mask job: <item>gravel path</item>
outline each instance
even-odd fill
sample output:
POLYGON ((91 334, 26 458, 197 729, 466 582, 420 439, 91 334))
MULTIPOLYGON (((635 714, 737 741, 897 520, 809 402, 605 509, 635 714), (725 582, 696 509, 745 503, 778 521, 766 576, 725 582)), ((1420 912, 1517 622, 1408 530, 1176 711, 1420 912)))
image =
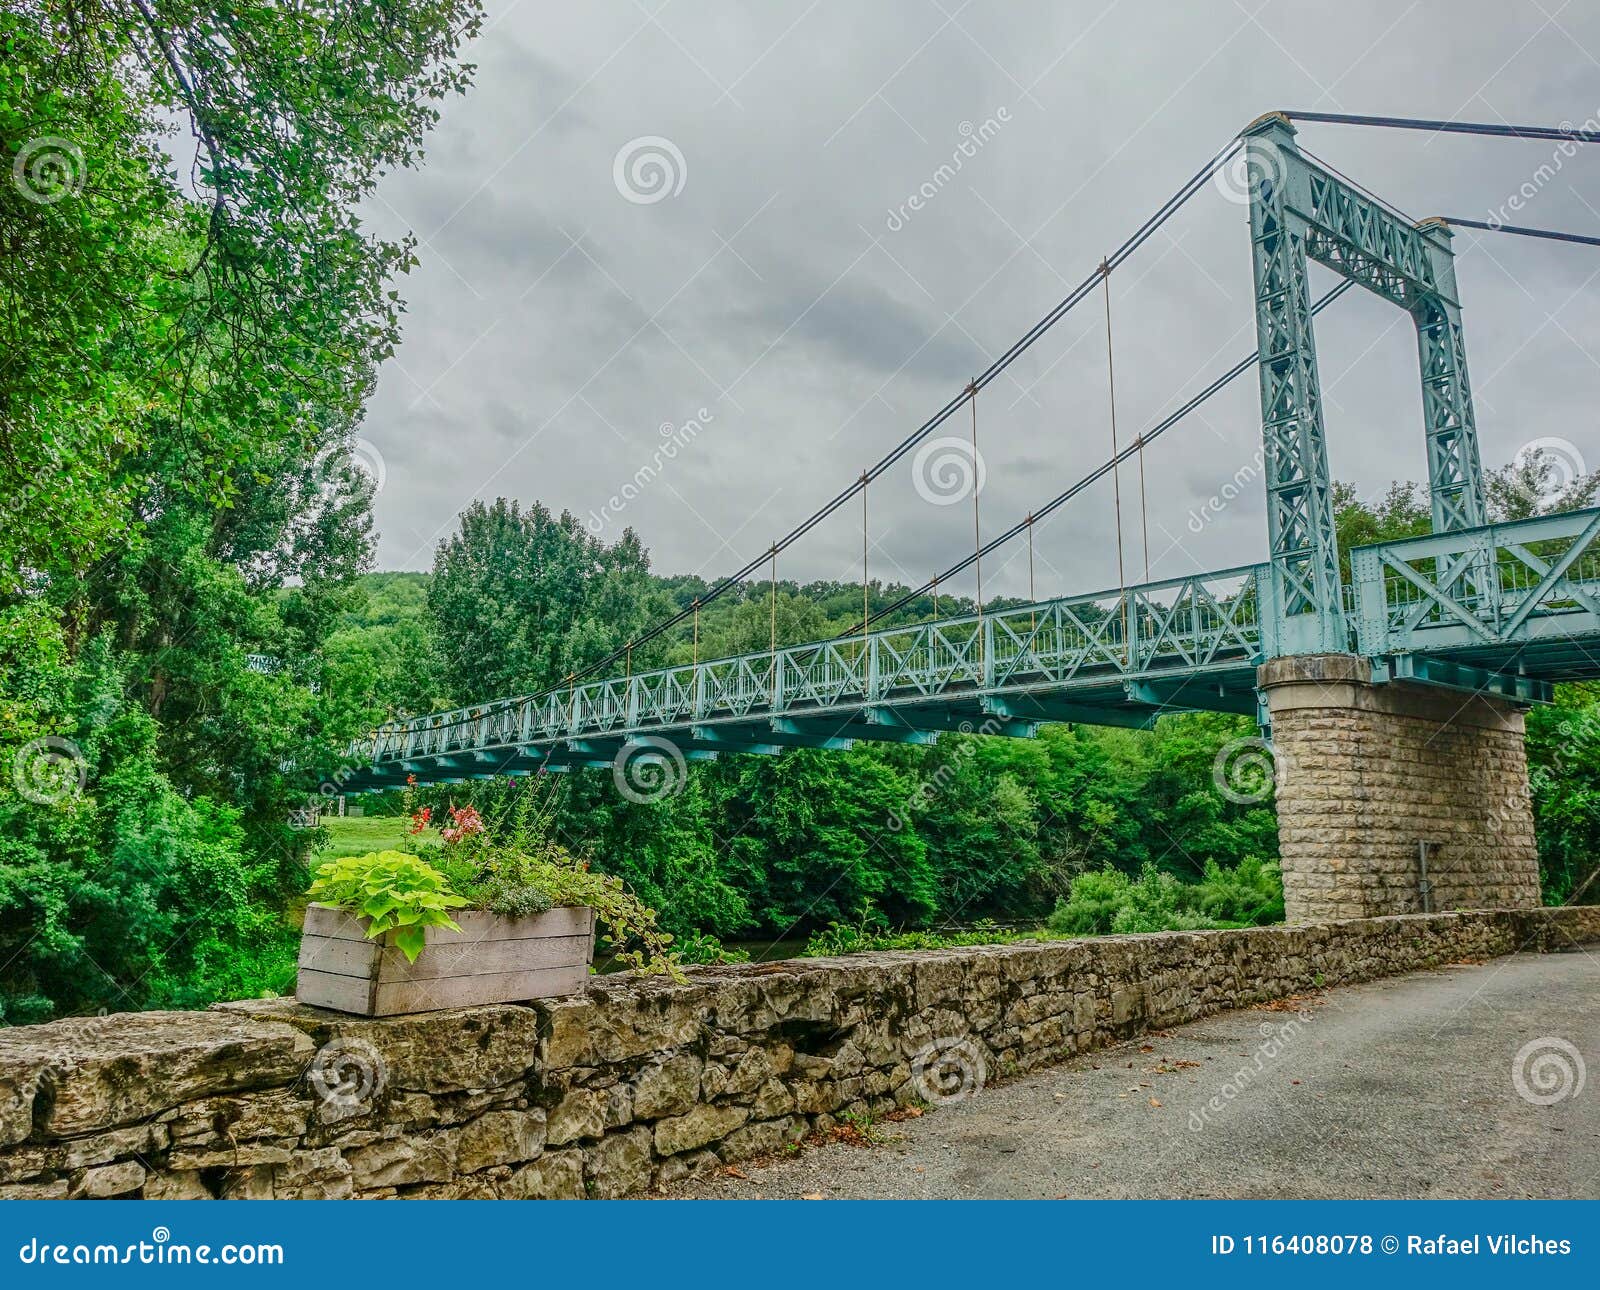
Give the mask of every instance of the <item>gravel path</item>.
POLYGON ((1062 1066, 995 1086, 914 1119, 875 1126, 876 1147, 830 1143, 763 1166, 743 1164, 744 1179, 722 1171, 675 1190, 673 1195, 722 1198, 1377 1197, 1595 1197, 1600 1194, 1600 950, 1551 955, 1523 955, 1327 991, 1280 1010, 1254 1009, 1225 1014, 1080 1057, 1062 1066), (1566 1093, 1545 1106, 1521 1097, 1512 1070, 1521 1049, 1543 1040, 1521 1063, 1521 1083, 1533 1096, 1566 1093))

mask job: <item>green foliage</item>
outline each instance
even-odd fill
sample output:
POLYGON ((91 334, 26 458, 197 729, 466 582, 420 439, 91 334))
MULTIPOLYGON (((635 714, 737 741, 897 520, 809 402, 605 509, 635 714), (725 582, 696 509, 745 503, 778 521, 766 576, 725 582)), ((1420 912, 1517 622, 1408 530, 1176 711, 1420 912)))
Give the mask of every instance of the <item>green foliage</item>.
MULTIPOLYGON (((563 789, 545 784, 549 777, 537 777, 515 789, 512 798, 485 819, 474 807, 451 808, 451 823, 440 828, 441 843, 422 848, 449 876, 450 883, 475 907, 521 917, 516 911, 538 912, 557 906, 592 908, 616 959, 640 972, 680 976, 672 950, 673 936, 659 928, 657 913, 616 877, 592 871, 588 862, 573 855, 553 835, 553 821, 563 789)), ((407 790, 408 806, 416 794, 407 790)), ((420 812, 412 818, 420 823, 424 816, 420 812)))
POLYGON ((516 694, 548 687, 576 668, 623 645, 667 607, 648 579, 648 556, 630 529, 611 546, 590 535, 570 512, 557 517, 537 502, 526 508, 501 497, 491 507, 475 501, 460 517, 460 531, 440 543, 427 593, 429 621, 444 681, 456 694, 516 694))
POLYGON ((468 905, 469 900, 451 891, 447 877, 415 855, 392 850, 324 861, 307 893, 308 899, 340 908, 365 920, 365 935, 374 940, 391 930, 395 931, 395 943, 413 963, 425 946, 427 927, 435 926, 461 930, 446 911, 468 905))
POLYGON ((355 600, 354 578, 371 557, 370 484, 350 457, 376 367, 395 345, 402 303, 391 281, 414 264, 410 243, 371 236, 358 213, 381 172, 414 164, 439 100, 464 88, 470 71, 458 54, 481 20, 477 0, 220 7, 187 0, 28 2, 0 11, 0 324, 7 339, 0 374, 0 747, 9 762, 37 737, 73 740, 84 787, 67 798, 35 802, 0 775, 0 999, 10 1020, 105 1008, 202 1005, 221 995, 285 989, 293 983, 291 906, 313 836, 288 828, 289 808, 305 803, 338 745, 384 712, 389 695, 325 682, 319 651, 355 600))
POLYGON ((293 984, 293 930, 282 912, 303 879, 291 856, 252 853, 239 807, 181 791, 162 767, 159 724, 126 688, 128 662, 99 638, 70 660, 59 636, 26 634, 39 619, 37 605, 0 610, 0 704, 19 717, 0 740, 0 922, 0 1015, 14 1023, 106 1008, 202 1006, 222 997, 286 990, 293 984), (41 765, 41 751, 28 741, 45 734, 68 742, 54 774, 37 782, 13 771, 41 765), (46 793, 23 796, 24 786, 46 793))
POLYGON ((673 954, 678 963, 707 965, 740 963, 749 961, 750 955, 745 950, 724 946, 718 938, 706 933, 692 932, 673 940, 673 954))
POLYGON ((1591 682, 1557 687, 1555 704, 1532 708, 1527 715, 1527 740, 1534 814, 1538 840, 1543 891, 1546 903, 1600 902, 1600 775, 1600 684, 1591 682))
POLYGON ((1254 855, 1246 855, 1230 870, 1214 860, 1207 861, 1202 880, 1195 885, 1189 899, 1190 906, 1217 925, 1226 926, 1269 925, 1283 921, 1285 912, 1281 872, 1277 864, 1254 855))
POLYGON ((837 920, 811 934, 804 951, 806 957, 830 957, 875 950, 911 950, 994 944, 1037 939, 1037 930, 1019 930, 1002 926, 983 918, 966 928, 958 930, 888 930, 881 915, 869 904, 859 909, 855 923, 837 920))
POLYGON ((1249 855, 1230 870, 1210 859, 1206 864, 1201 882, 1187 884, 1147 863, 1135 879, 1115 868, 1086 872, 1073 878, 1068 895, 1053 911, 1046 926, 1056 934, 1074 936, 1261 925, 1283 920, 1282 879, 1277 865, 1249 855))

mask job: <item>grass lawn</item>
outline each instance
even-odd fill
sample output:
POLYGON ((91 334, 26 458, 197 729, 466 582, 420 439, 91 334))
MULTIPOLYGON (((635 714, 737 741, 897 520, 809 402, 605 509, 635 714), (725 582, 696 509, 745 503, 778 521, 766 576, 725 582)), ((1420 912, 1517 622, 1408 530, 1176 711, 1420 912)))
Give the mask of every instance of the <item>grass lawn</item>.
POLYGON ((325 817, 321 822, 331 835, 329 841, 317 852, 316 859, 321 860, 385 850, 410 850, 419 841, 439 842, 438 832, 431 827, 416 836, 409 833, 409 817, 400 816, 325 817))

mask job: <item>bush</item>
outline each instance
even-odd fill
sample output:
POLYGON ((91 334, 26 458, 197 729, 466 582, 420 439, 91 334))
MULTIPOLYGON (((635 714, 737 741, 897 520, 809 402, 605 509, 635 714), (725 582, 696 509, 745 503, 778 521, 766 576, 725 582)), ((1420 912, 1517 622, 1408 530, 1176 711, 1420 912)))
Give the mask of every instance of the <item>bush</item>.
POLYGON ((1073 878, 1068 897, 1059 904, 1047 922, 1051 932, 1072 936, 1263 925, 1281 921, 1285 913, 1279 865, 1250 855, 1230 870, 1209 859, 1200 883, 1186 884, 1146 862, 1137 880, 1113 868, 1083 873, 1073 878))
POLYGON ((1204 879, 1191 889, 1193 905, 1217 926, 1246 926, 1267 925, 1283 921, 1285 914, 1283 888, 1279 864, 1254 856, 1246 856, 1232 869, 1225 869, 1214 860, 1206 862, 1204 879))

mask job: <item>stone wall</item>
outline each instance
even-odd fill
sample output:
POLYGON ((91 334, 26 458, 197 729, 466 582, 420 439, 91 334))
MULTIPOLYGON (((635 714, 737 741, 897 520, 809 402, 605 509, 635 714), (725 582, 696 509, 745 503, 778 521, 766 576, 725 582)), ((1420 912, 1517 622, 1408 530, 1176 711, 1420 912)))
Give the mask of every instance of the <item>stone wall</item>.
POLYGON ((1399 917, 1235 931, 1157 934, 692 970, 687 983, 597 977, 585 993, 523 1006, 491 1006, 369 1021, 276 1000, 226 1004, 204 1013, 123 1014, 0 1030, 0 1197, 611 1197, 665 1185, 724 1162, 770 1153, 849 1114, 884 1113, 917 1100, 932 1102, 1144 1031, 1303 991, 1451 962, 1600 939, 1600 907, 1399 917))
POLYGON ((1521 710, 1493 698, 1401 682, 1372 685, 1370 662, 1348 654, 1275 658, 1259 670, 1271 715, 1281 858, 1289 922, 1376 916, 1422 910, 1419 843, 1426 841, 1433 910, 1534 907, 1541 897, 1521 710))

